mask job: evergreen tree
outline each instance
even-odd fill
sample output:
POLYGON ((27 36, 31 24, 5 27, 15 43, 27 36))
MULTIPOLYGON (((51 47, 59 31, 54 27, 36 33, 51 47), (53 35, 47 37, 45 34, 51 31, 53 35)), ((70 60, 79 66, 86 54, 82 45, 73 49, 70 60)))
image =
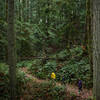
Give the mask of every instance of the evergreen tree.
POLYGON ((8 59, 9 71, 10 85, 10 100, 16 100, 16 37, 14 23, 14 19, 15 21, 14 16, 15 12, 14 11, 14 0, 9 0, 8 3, 8 35, 7 33, 8 39, 8 59))
POLYGON ((96 100, 100 100, 100 1, 98 0, 93 0, 93 43, 94 41, 93 46, 94 50, 93 54, 93 58, 94 70, 94 95, 96 99, 96 100))

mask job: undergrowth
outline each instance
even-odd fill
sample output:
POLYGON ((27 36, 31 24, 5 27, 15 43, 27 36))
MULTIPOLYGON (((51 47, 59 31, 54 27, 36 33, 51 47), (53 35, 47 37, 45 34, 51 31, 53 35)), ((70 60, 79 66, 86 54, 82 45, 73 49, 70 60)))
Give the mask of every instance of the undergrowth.
POLYGON ((75 47, 69 50, 64 50, 55 54, 50 55, 49 57, 53 57, 54 58, 55 56, 56 60, 51 59, 47 59, 45 64, 43 65, 42 59, 36 59, 29 61, 23 61, 18 63, 17 66, 20 67, 27 67, 28 70, 35 76, 41 79, 50 79, 50 76, 52 72, 55 72, 57 79, 56 77, 56 81, 62 82, 62 78, 64 77, 66 83, 77 84, 78 80, 81 79, 83 83, 84 87, 88 88, 92 88, 93 80, 91 76, 91 72, 90 68, 89 59, 87 54, 86 51, 85 51, 80 47, 82 46, 77 46, 79 47, 75 47))
MULTIPOLYGON (((47 83, 37 83, 33 81, 27 77, 26 78, 25 73, 19 70, 17 70, 17 85, 16 90, 17 88, 16 92, 17 90, 17 96, 16 100, 22 100, 20 99, 25 100, 65 100, 66 96, 66 90, 65 86, 57 86, 56 87, 55 82, 51 81, 47 83)), ((9 94, 10 96, 9 91, 10 93, 9 88, 9 81, 8 70, 8 66, 2 63, 0 65, 0 100, 9 100, 9 94)))

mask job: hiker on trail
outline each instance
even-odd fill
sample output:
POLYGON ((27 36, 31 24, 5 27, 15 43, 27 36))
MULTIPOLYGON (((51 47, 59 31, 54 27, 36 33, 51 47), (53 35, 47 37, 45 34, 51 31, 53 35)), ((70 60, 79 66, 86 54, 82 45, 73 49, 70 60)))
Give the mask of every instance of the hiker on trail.
POLYGON ((51 78, 53 83, 53 87, 56 83, 55 80, 56 79, 56 75, 53 71, 51 74, 51 78))
POLYGON ((79 95, 82 90, 82 81, 83 80, 79 79, 78 83, 79 95))
POLYGON ((65 86, 66 83, 65 82, 65 72, 64 70, 64 75, 62 77, 62 82, 65 86))
POLYGON ((65 77, 63 75, 62 80, 62 82, 65 86, 65 77))
POLYGON ((56 75, 53 71, 51 74, 51 77, 54 81, 56 79, 56 75))

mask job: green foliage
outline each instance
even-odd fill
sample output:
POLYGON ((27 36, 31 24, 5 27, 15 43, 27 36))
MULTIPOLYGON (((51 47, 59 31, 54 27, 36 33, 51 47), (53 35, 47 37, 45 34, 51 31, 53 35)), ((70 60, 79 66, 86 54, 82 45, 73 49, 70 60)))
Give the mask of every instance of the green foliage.
POLYGON ((0 34, 1 32, 0 37, 0 60, 3 61, 5 60, 6 56, 6 49, 7 45, 6 34, 7 28, 7 24, 4 20, 0 18, 0 34))
POLYGON ((44 69, 47 74, 54 72, 56 72, 56 68, 57 66, 56 61, 50 61, 52 62, 47 62, 43 68, 43 71, 44 69))
MULTIPOLYGON (((52 48, 52 49, 59 48, 59 49, 64 48, 69 44, 69 41, 74 43, 75 45, 76 43, 72 42, 75 40, 76 42, 80 43, 84 36, 84 33, 82 33, 85 29, 85 24, 86 8, 85 6, 86 0, 82 1, 84 0, 76 1, 78 0, 71 0, 73 1, 67 0, 63 1, 57 0, 50 1, 46 0, 45 1, 43 0, 39 1, 35 0, 34 1, 30 0, 29 6, 25 1, 21 2, 17 1, 15 3, 15 11, 16 15, 15 24, 15 28, 17 36, 17 42, 16 47, 17 45, 17 50, 18 60, 20 60, 26 57, 30 58, 31 57, 35 56, 43 50, 45 46, 45 49, 52 48), (79 41, 76 40, 79 39, 79 41)), ((0 48, 4 48, 0 50, 0 57, 1 59, 0 60, 5 59, 6 59, 5 54, 8 52, 6 51, 7 45, 6 37, 7 27, 6 19, 7 13, 7 6, 8 6, 5 1, 1 1, 3 2, 0 2, 1 5, 0 10, 1 10, 0 17, 0 48), (5 6, 6 3, 6 8, 5 6)))
POLYGON ((18 68, 22 67, 26 67, 30 68, 32 65, 32 61, 24 61, 17 63, 17 67, 20 67, 18 68))
MULTIPOLYGON (((24 94, 27 92, 29 95, 30 97, 30 94, 32 98, 37 99, 41 98, 42 100, 47 99, 45 100, 50 100, 52 99, 57 100, 61 99, 59 100, 64 100, 66 98, 66 94, 65 87, 61 86, 57 86, 53 83, 55 82, 53 81, 46 83, 37 83, 33 82, 25 76, 25 73, 19 70, 17 72, 17 98, 18 100, 22 97, 24 98, 24 94)), ((2 63, 1 65, 0 63, 0 99, 2 100, 6 100, 6 99, 8 100, 9 96, 9 85, 8 87, 9 83, 8 73, 8 67, 7 65, 2 63)), ((25 98, 26 99, 28 98, 28 96, 26 97, 25 98)))
POLYGON ((8 66, 6 64, 2 63, 0 63, 0 73, 5 73, 7 76, 8 72, 8 66))
MULTIPOLYGON (((27 67, 28 70, 34 75, 39 78, 44 79, 50 79, 50 76, 52 72, 56 72, 56 81, 58 81, 62 82, 62 77, 65 77, 65 82, 74 83, 76 84, 79 77, 83 81, 84 87, 90 88, 91 87, 93 82, 91 76, 89 61, 88 56, 84 50, 78 45, 76 44, 83 44, 84 39, 85 35, 86 17, 86 0, 48 0, 30 0, 26 2, 25 0, 21 1, 22 0, 19 0, 15 1, 15 12, 16 14, 15 23, 16 37, 17 59, 18 59, 17 68, 23 67, 27 67), (47 56, 55 59, 47 59, 45 64, 43 64, 43 59, 36 59, 33 57, 38 57, 38 56, 42 57, 47 56), (27 59, 32 59, 30 60, 27 59)), ((2 62, 7 60, 7 24, 7 18, 8 11, 7 13, 8 7, 7 2, 6 3, 5 0, 0 1, 0 53, 0 61, 3 61, 2 62)), ((47 89, 46 91, 45 90, 50 85, 48 84, 43 84, 47 86, 43 86, 39 84, 38 86, 39 92, 41 95, 37 94, 38 90, 35 95, 39 97, 43 97, 42 96, 47 97, 44 93, 47 92, 50 97, 48 100, 51 100, 51 97, 63 100, 63 99, 58 96, 56 96, 60 93, 62 94, 65 90, 61 87, 56 87, 56 85, 53 91, 51 87, 49 87, 51 92, 51 89, 53 92, 48 93, 47 89), (39 89, 39 87, 40 86, 43 88, 39 89)), ((3 80, 0 84, 3 87, 0 91, 4 94, 5 92, 4 98, 9 97, 8 94, 8 66, 2 63, 0 65, 0 81, 3 80), (7 89, 7 94, 6 91, 6 87, 7 89), (3 89, 5 91, 3 92, 2 91, 3 89)), ((18 70, 17 76, 18 82, 17 88, 19 97, 23 94, 27 79, 24 73, 18 70)), ((36 87, 35 89, 33 94, 35 93, 36 87)), ((34 86, 36 85, 35 83, 34 86)))
POLYGON ((9 91, 8 92, 9 89, 9 84, 8 86, 9 81, 8 76, 8 66, 6 64, 0 63, 0 98, 1 100, 5 100, 10 96, 8 95, 9 91))
POLYGON ((92 95, 90 98, 89 96, 87 100, 96 100, 92 98, 94 97, 92 95))
POLYGON ((78 96, 74 93, 71 93, 70 95, 73 100, 75 100, 77 97, 78 96))
MULTIPOLYGON (((4 64, 5 63, 0 63, 0 100, 8 100, 9 98, 9 87, 10 89, 9 84, 9 80, 8 69, 8 65, 4 64)), ((17 77, 17 94, 18 96, 21 95, 22 91, 22 86, 28 82, 26 81, 30 81, 29 80, 22 71, 18 70, 16 75, 17 77)))
POLYGON ((31 88, 30 89, 26 88, 26 90, 29 91, 27 92, 32 94, 32 98, 30 96, 30 99, 35 98, 34 99, 49 100, 53 99, 54 100, 65 100, 66 96, 66 94, 65 87, 61 86, 57 86, 53 85, 53 83, 52 82, 46 83, 39 83, 41 84, 37 83, 33 82, 35 83, 32 83, 30 84, 31 88))
POLYGON ((58 59, 65 60, 69 58, 70 56, 70 52, 66 51, 68 50, 65 50, 61 51, 56 55, 58 59))
POLYGON ((34 75, 39 78, 44 79, 51 79, 50 75, 51 75, 52 72, 55 72, 56 76, 56 81, 58 81, 62 82, 62 78, 64 77, 65 78, 65 82, 68 83, 72 83, 73 85, 73 83, 77 85, 78 79, 80 78, 83 82, 84 87, 89 88, 91 88, 93 83, 92 76, 91 78, 91 73, 90 69, 89 60, 88 56, 83 56, 84 52, 80 46, 76 47, 75 47, 71 49, 70 48, 70 53, 65 50, 64 50, 60 52, 57 52, 59 53, 54 55, 56 55, 55 58, 57 60, 48 60, 46 64, 42 65, 42 60, 38 60, 28 61, 21 62, 24 64, 21 66, 26 66, 33 74, 34 75))
POLYGON ((92 79, 90 75, 91 75, 90 68, 89 64, 84 64, 84 62, 80 62, 82 61, 78 62, 73 62, 75 63, 71 62, 67 63, 67 65, 62 67, 58 72, 57 74, 59 75, 57 75, 59 80, 61 81, 62 80, 62 76, 66 77, 65 78, 65 81, 68 82, 73 83, 71 84, 75 83, 74 84, 76 83, 77 84, 79 77, 83 82, 84 86, 88 88, 91 87, 92 83, 92 79))
POLYGON ((78 46, 72 49, 70 49, 70 54, 71 52, 72 57, 77 56, 77 57, 82 56, 83 52, 84 52, 80 46, 78 47, 78 46))

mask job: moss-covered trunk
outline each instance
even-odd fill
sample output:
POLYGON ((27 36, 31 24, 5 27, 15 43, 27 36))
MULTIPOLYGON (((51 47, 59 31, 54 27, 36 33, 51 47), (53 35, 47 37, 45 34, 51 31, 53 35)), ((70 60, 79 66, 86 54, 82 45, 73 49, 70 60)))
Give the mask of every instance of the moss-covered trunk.
POLYGON ((9 0, 8 3, 8 35, 7 33, 8 37, 8 59, 9 71, 10 85, 10 100, 17 100, 15 99, 16 95, 16 44, 15 46, 16 42, 16 38, 14 28, 14 0, 9 0))
POLYGON ((91 0, 87 0, 86 5, 87 10, 86 19, 86 23, 87 25, 86 30, 86 34, 85 43, 88 51, 89 57, 90 66, 91 70, 91 75, 93 75, 93 62, 92 64, 93 60, 92 51, 93 53, 92 48, 93 47, 92 42, 93 37, 92 30, 92 1, 91 0))
POLYGON ((100 0, 93 0, 93 50, 94 48, 93 55, 93 64, 94 66, 93 65, 94 69, 94 95, 96 99, 96 100, 100 100, 100 0))

